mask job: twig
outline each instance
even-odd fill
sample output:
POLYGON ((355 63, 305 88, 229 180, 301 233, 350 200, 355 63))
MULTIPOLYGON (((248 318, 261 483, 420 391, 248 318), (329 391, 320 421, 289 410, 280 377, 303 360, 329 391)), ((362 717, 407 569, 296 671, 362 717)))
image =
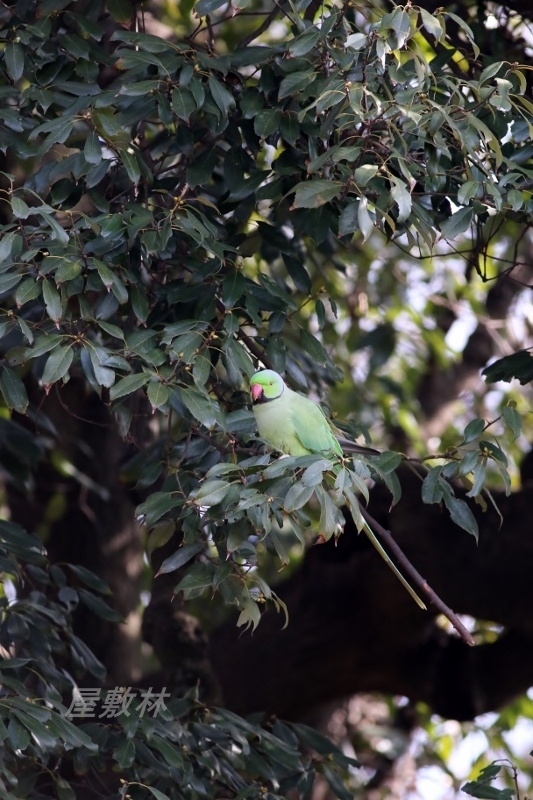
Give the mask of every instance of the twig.
POLYGON ((250 45, 253 40, 266 31, 279 12, 278 8, 274 7, 273 9, 259 27, 253 31, 241 40, 238 45, 239 49, 244 48, 250 45))
POLYGON ((360 503, 360 508, 362 515, 374 532, 388 548, 395 558, 396 565, 427 597, 432 605, 447 618, 466 644, 474 646, 475 642, 472 636, 457 616, 440 598, 416 569, 405 555, 389 531, 379 524, 360 503))

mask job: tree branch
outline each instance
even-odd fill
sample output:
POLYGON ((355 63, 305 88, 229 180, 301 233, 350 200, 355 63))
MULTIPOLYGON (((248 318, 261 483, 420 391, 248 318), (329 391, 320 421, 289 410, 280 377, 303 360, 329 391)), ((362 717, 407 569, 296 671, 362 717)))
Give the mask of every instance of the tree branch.
POLYGON ((475 641, 470 633, 465 627, 457 616, 441 599, 429 585, 405 555, 389 531, 377 522, 360 502, 360 508, 362 515, 374 532, 382 541, 394 556, 398 567, 428 598, 431 604, 442 614, 447 618, 465 643, 471 646, 475 646, 475 641))

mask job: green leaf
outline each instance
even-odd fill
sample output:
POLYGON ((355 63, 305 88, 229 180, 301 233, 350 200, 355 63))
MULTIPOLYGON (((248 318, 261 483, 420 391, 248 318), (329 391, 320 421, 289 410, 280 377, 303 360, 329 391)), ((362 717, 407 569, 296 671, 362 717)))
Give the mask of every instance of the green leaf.
POLYGON ((323 345, 319 342, 317 338, 304 329, 300 329, 300 339, 303 347, 316 362, 322 364, 329 362, 329 356, 323 345))
MULTIPOLYGON (((500 789, 492 786, 478 780, 474 781, 468 782, 460 789, 467 794, 479 800, 514 800, 515 794, 512 789, 500 789)), ((498 772, 501 771, 499 767, 498 772)))
POLYGON ((508 462, 507 458, 503 452, 500 447, 493 443, 486 440, 480 440, 479 445, 481 450, 484 455, 487 455, 504 466, 507 466, 508 462))
POLYGON ((93 131, 86 138, 83 151, 85 159, 89 164, 99 164, 102 160, 102 147, 98 135, 93 131))
POLYGON ((292 40, 289 44, 287 49, 294 58, 298 58, 306 54, 314 48, 320 36, 320 30, 315 26, 313 26, 292 40))
POLYGON ((113 757, 120 768, 128 768, 132 766, 134 762, 136 753, 135 744, 131 739, 123 739, 117 747, 113 751, 113 757))
POLYGON ((174 88, 172 95, 172 108, 178 117, 186 122, 188 122, 190 116, 197 108, 196 102, 190 90, 184 87, 179 86, 174 88))
POLYGON ((148 500, 138 506, 136 510, 136 515, 145 517, 145 524, 149 527, 152 525, 166 513, 170 510, 182 504, 182 498, 169 492, 156 492, 151 494, 148 500))
POLYGON ((10 367, 4 366, 0 376, 0 390, 8 408, 16 410, 20 413, 25 414, 29 402, 25 386, 18 374, 10 367))
POLYGON ((60 284, 67 281, 72 280, 79 276, 82 271, 82 263, 77 259, 60 259, 61 263, 56 271, 54 276, 56 284, 60 284))
POLYGON ((22 307, 26 303, 40 296, 41 294, 41 283, 34 278, 27 278, 18 286, 15 295, 15 301, 18 308, 22 307))
POLYGON ((73 360, 74 354, 72 346, 63 347, 59 345, 51 354, 48 358, 43 372, 42 381, 44 387, 48 388, 54 383, 62 379, 68 372, 73 360))
POLYGON ((178 570, 204 549, 204 546, 200 541, 192 544, 182 546, 174 553, 164 560, 155 577, 164 574, 178 570))
POLYGON ((196 505, 208 507, 216 505, 222 501, 229 491, 232 485, 226 481, 216 479, 214 480, 208 480, 202 484, 195 496, 193 501, 196 505))
POLYGON ((42 291, 46 309, 48 316, 55 322, 57 327, 60 320, 61 320, 63 313, 62 305, 60 296, 54 285, 45 277, 42 284, 42 291))
POLYGON ((437 41, 441 41, 445 34, 445 28, 437 15, 429 13, 428 11, 420 7, 419 9, 421 16, 423 26, 430 35, 434 36, 437 41))
POLYGON ((39 357, 53 349, 63 342, 64 338, 61 334, 51 334, 43 333, 36 341, 33 347, 27 349, 26 351, 28 359, 39 357))
POLYGON ((127 376, 118 381, 110 390, 110 399, 113 401, 130 394, 134 392, 146 384, 150 381, 150 375, 147 373, 139 373, 127 376))
POLYGON ((375 177, 379 170, 378 166, 370 164, 366 164, 359 167, 355 170, 354 174, 354 178, 356 183, 359 187, 363 187, 367 185, 371 179, 375 177))
POLYGON ((318 208, 331 200, 337 196, 343 187, 341 183, 325 179, 317 178, 297 184, 294 190, 295 196, 291 209, 304 208, 318 208))
POLYGON ((56 220, 52 215, 45 212, 38 208, 36 208, 34 213, 38 213, 48 224, 52 231, 52 239, 57 240, 61 244, 66 245, 69 241, 69 236, 67 232, 56 220))
POLYGON ((152 527, 146 545, 146 550, 149 556, 157 549, 165 545, 175 533, 176 527, 175 523, 172 519, 167 521, 164 521, 152 527))
POLYGON ((212 14, 215 11, 224 5, 228 0, 199 0, 199 2, 195 5, 194 10, 196 16, 200 17, 212 14))
POLYGON ((367 46, 368 40, 368 35, 363 33, 357 32, 359 33, 353 33, 348 36, 345 43, 345 46, 354 50, 360 50, 367 46))
POLYGON ((487 383, 502 381, 510 382, 515 377, 520 381, 521 385, 525 385, 533 380, 533 357, 528 350, 522 350, 498 360, 483 370, 481 374, 485 376, 487 383))
POLYGON ((122 329, 115 325, 98 319, 98 326, 107 333, 113 337, 118 339, 124 341, 125 339, 124 333, 122 329))
POLYGON ((21 219, 25 219, 33 212, 23 199, 22 199, 14 195, 11 198, 11 205, 13 214, 16 218, 21 219))
POLYGON ((130 0, 108 0, 108 9, 113 19, 120 23, 128 23, 133 19, 134 13, 134 9, 130 0))
POLYGON ((440 226, 441 233, 444 238, 453 240, 458 235, 465 232, 469 227, 473 218, 473 207, 465 207, 456 212, 444 222, 440 226))
POLYGON ((188 166, 186 173, 186 179, 191 188, 207 183, 211 178, 217 162, 216 150, 212 149, 204 152, 197 156, 195 160, 188 166))
POLYGON ((398 212, 397 221, 402 222, 409 218, 411 212, 412 202, 411 194, 407 188, 406 184, 398 179, 391 176, 392 185, 391 192, 392 197, 398 207, 398 212))
POLYGON ((462 205, 467 205, 470 200, 477 195, 481 185, 478 181, 473 180, 469 180, 464 182, 458 190, 457 195, 457 202, 462 205))
POLYGON ((320 769, 330 787, 333 792, 334 796, 340 800, 353 800, 354 796, 352 792, 348 790, 341 778, 334 769, 324 764, 320 769))
POLYGON ((217 408, 215 402, 198 391, 198 390, 191 387, 184 387, 179 389, 179 395, 182 401, 193 417, 208 428, 213 428, 217 421, 217 408))
POLYGON ((429 472, 425 477, 422 486, 422 491, 421 493, 422 501, 427 504, 438 503, 442 500, 444 492, 441 483, 441 476, 443 467, 439 465, 431 468, 429 472))
POLYGON ((12 717, 9 722, 7 728, 9 741, 13 749, 23 751, 29 745, 31 738, 30 733, 16 718, 12 717))
POLYGON ((286 512, 290 513, 302 507, 307 503, 314 493, 315 485, 307 485, 307 486, 300 482, 293 484, 287 493, 283 502, 283 506, 286 512))
POLYGON ((68 564, 68 567, 78 579, 95 591, 99 592, 107 595, 112 593, 107 583, 85 567, 78 565, 68 564))
POLYGON ((289 73, 281 82, 278 93, 278 100, 281 100, 286 97, 291 95, 296 94, 300 91, 305 89, 314 81, 316 74, 313 70, 304 70, 306 71, 289 73))
POLYGON ((327 491, 325 491, 324 487, 319 485, 315 487, 315 492, 320 508, 320 518, 319 522, 318 533, 327 539, 337 532, 342 520, 342 516, 338 508, 336 507, 327 491))
POLYGON ((481 434, 484 430, 486 426, 485 420, 480 418, 475 419, 470 421, 467 425, 464 432, 464 438, 463 440, 465 444, 469 443, 478 439, 481 434))
POLYGON ((226 118, 231 110, 235 109, 236 105, 235 99, 230 91, 219 81, 211 75, 208 76, 208 85, 214 100, 216 104, 226 118))
POLYGON ((368 202, 366 197, 361 197, 358 205, 357 216, 358 226, 363 236, 363 243, 367 240, 373 231, 374 227, 374 223, 368 209, 368 202))
POLYGON ((0 275, 0 294, 10 291, 21 281, 22 275, 15 273, 5 273, 4 275, 0 275))
POLYGON ((4 57, 7 71, 13 82, 17 82, 22 77, 24 68, 24 49, 21 44, 14 42, 9 42, 5 45, 4 52, 4 57))
POLYGON ((92 259, 91 263, 95 266, 99 276, 108 292, 114 284, 115 277, 114 273, 106 264, 101 261, 97 259, 92 259))
POLYGON ((511 405, 508 405, 504 407, 502 414, 505 422, 507 426, 512 432, 514 439, 518 438, 521 434, 522 426, 522 419, 515 407, 511 405))
POLYGON ((212 586, 214 572, 214 568, 211 564, 196 563, 188 570, 186 574, 174 589, 175 595, 180 591, 184 592, 186 599, 192 599, 202 594, 205 589, 212 586))
POLYGON ((479 460, 479 454, 476 453, 478 460, 473 469, 473 485, 471 489, 467 494, 467 497, 475 497, 479 495, 483 489, 487 470, 487 459, 479 460))
POLYGON ((254 130, 257 135, 263 138, 271 135, 279 130, 282 116, 280 109, 265 109, 257 113, 254 118, 254 130))
POLYGON ((479 536, 479 531, 477 522, 470 508, 466 502, 450 493, 451 494, 445 494, 444 499, 445 504, 449 511, 451 517, 454 522, 469 533, 473 535, 477 540, 479 536))
POLYGON ((400 453, 392 451, 386 451, 377 456, 372 458, 372 465, 376 467, 382 475, 388 474, 395 471, 403 461, 403 457, 400 453))
POLYGON ((167 385, 157 380, 152 380, 148 385, 147 394, 148 398, 153 410, 154 410, 163 406, 168 402, 169 396, 169 389, 167 385))
POLYGON ((122 617, 101 598, 86 590, 81 588, 77 590, 81 601, 92 611, 103 619, 110 622, 123 622, 122 617))
POLYGON ((94 376, 98 385, 110 388, 115 382, 116 376, 114 371, 103 364, 111 354, 111 353, 103 348, 94 346, 90 343, 84 344, 84 348, 88 354, 94 372, 94 376))
POLYGON ((317 459, 312 464, 305 469, 301 481, 304 486, 313 487, 323 482, 323 474, 326 470, 330 470, 333 466, 333 462, 328 459, 314 457, 317 459))
POLYGON ((121 160, 126 170, 128 176, 132 183, 137 184, 139 181, 141 173, 138 161, 137 162, 136 152, 130 152, 130 149, 122 148, 119 147, 118 150, 121 160))
MULTIPOLYGON (((170 800, 170 797, 159 790, 151 786, 146 786, 149 792, 158 800, 170 800)), ((208 0, 209 2, 213 2, 215 0, 208 0)), ((198 6, 203 1, 201 0, 198 6)), ((216 0, 217 3, 220 0, 216 0)))

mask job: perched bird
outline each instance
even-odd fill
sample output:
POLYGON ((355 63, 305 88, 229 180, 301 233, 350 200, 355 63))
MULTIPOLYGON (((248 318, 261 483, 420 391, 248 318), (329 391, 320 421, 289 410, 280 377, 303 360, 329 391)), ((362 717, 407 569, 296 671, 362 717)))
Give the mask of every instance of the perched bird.
MULTIPOLYGON (((318 454, 330 458, 343 458, 343 449, 328 420, 319 406, 309 399, 291 390, 278 373, 272 370, 262 370, 253 375, 250 381, 250 392, 254 413, 260 436, 275 450, 294 457, 312 454, 318 454)), ((376 549, 421 608, 426 609, 425 605, 394 564, 365 520, 363 529, 376 549)), ((356 445, 357 451, 376 454, 378 451, 356 445)), ((349 448, 353 453, 354 444, 348 442, 349 448)))

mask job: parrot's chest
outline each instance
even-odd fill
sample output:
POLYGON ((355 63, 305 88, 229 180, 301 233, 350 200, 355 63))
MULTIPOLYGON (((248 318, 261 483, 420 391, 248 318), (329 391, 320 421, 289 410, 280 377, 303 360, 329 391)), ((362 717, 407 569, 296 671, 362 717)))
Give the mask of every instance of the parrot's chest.
POLYGON ((254 412, 260 436, 272 445, 276 450, 289 455, 296 456, 310 454, 309 450, 302 445, 297 435, 294 424, 290 415, 285 408, 276 401, 272 401, 255 405, 254 412))

